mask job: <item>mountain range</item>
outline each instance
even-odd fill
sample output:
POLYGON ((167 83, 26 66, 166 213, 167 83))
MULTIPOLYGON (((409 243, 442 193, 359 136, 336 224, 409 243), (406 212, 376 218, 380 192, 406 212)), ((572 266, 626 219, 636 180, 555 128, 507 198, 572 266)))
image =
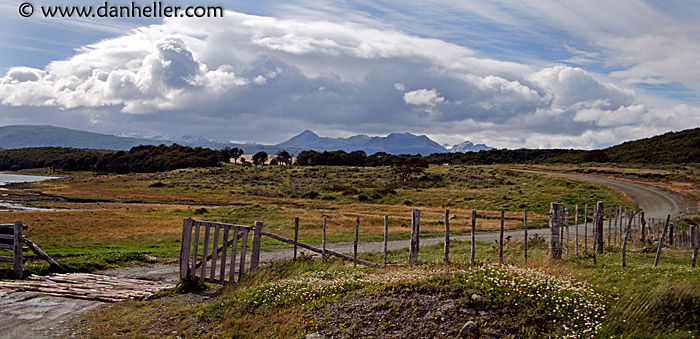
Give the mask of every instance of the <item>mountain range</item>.
POLYGON ((468 152, 492 149, 484 144, 475 145, 471 142, 467 141, 457 145, 444 147, 424 135, 419 136, 409 133, 392 133, 385 137, 372 137, 365 135, 358 135, 346 138, 321 137, 309 130, 303 132, 284 142, 274 145, 250 144, 242 144, 219 142, 199 137, 187 136, 175 136, 148 134, 123 133, 118 136, 102 134, 45 125, 14 125, 0 127, 0 148, 10 149, 15 148, 52 146, 92 149, 128 150, 132 147, 140 145, 152 145, 177 143, 188 146, 199 146, 219 149, 227 146, 242 148, 246 154, 253 154, 259 151, 264 151, 270 154, 274 154, 285 149, 294 155, 304 150, 328 151, 343 150, 348 152, 361 150, 369 154, 384 152, 391 154, 417 154, 428 155, 434 153, 459 152, 468 152))

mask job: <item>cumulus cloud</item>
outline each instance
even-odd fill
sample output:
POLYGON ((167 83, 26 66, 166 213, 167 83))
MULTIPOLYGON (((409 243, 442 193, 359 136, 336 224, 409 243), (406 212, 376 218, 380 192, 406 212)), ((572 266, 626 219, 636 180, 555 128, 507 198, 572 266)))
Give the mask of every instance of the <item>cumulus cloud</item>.
MULTIPOLYGON (((0 80, 0 102, 15 115, 24 107, 45 108, 67 119, 82 119, 116 132, 140 127, 171 134, 219 135, 218 139, 252 140, 262 142, 278 142, 306 128, 316 129, 325 134, 369 133, 374 134, 408 131, 454 139, 467 138, 501 147, 573 146, 578 140, 583 147, 602 146, 620 139, 619 128, 645 125, 655 113, 642 103, 634 91, 602 80, 580 68, 558 65, 540 67, 482 57, 469 48, 434 39, 423 38, 392 30, 381 30, 356 24, 281 19, 228 12, 218 20, 180 19, 140 28, 122 36, 83 47, 71 58, 52 62, 43 69, 12 68, 0 80), (490 134, 485 128, 499 131, 490 134)), ((673 109, 676 116, 690 116, 697 110, 692 106, 673 109)), ((669 121, 666 125, 675 128, 686 123, 669 121)))

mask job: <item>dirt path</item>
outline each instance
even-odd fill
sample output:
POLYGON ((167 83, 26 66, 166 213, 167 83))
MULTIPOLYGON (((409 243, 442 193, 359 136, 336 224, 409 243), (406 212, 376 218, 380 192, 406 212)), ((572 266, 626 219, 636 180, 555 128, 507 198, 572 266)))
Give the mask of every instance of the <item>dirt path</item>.
MULTIPOLYGON (((55 336, 67 336, 65 324, 76 318, 84 312, 100 305, 100 302, 43 296, 36 293, 22 292, 6 293, 0 291, 0 338, 41 338, 55 336)), ((691 212, 689 206, 678 195, 651 186, 611 179, 573 174, 563 174, 543 172, 525 171, 532 173, 558 175, 605 185, 624 192, 643 209, 648 217, 663 218, 669 213, 674 217, 691 212)), ((174 282, 178 279, 178 265, 174 262, 140 267, 132 267, 96 273, 122 277, 174 282)), ((293 254, 292 248, 261 253, 261 262, 269 262, 290 259, 293 254)), ((367 242, 358 244, 358 252, 377 252, 383 250, 383 242, 367 242)), ((349 254, 353 252, 353 243, 337 243, 328 245, 329 249, 339 252, 349 254)), ((499 232, 477 233, 476 240, 492 242, 499 238, 499 232)), ((395 250, 409 247, 409 240, 388 241, 388 250, 395 250)), ((420 246, 428 246, 442 242, 444 237, 420 238, 420 246)), ((503 236, 515 239, 522 239, 524 234, 522 230, 506 231, 503 236)), ((529 236, 536 234, 546 236, 549 232, 548 228, 528 231, 529 236)), ((454 236, 451 239, 471 239, 470 235, 454 236)), ((579 234, 583 237, 584 225, 579 225, 579 234)))
POLYGON ((605 185, 622 192, 628 196, 645 212, 645 216, 649 218, 664 219, 669 213, 672 219, 684 215, 693 213, 693 208, 677 194, 657 187, 632 182, 599 177, 575 174, 546 172, 526 170, 518 170, 522 172, 560 176, 605 185))

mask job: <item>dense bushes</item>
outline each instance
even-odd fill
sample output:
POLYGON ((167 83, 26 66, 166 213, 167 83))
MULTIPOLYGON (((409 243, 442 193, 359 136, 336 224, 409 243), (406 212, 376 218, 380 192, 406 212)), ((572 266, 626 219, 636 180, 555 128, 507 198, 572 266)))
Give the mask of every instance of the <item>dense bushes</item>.
POLYGON ((174 144, 170 146, 163 145, 157 146, 137 146, 128 151, 102 151, 55 147, 26 148, 0 151, 0 170, 16 170, 49 167, 54 170, 73 171, 80 171, 84 170, 117 173, 144 172, 157 172, 189 167, 212 167, 217 166, 221 160, 221 153, 207 148, 198 147, 194 148, 174 144))

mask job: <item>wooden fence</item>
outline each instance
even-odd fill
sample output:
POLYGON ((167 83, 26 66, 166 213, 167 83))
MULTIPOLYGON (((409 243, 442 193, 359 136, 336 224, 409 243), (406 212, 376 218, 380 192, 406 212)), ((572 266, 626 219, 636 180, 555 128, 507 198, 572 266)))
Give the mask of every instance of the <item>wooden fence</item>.
POLYGON ((22 279, 23 275, 24 261, 23 252, 27 252, 28 248, 22 246, 22 232, 28 228, 20 221, 18 221, 13 224, 0 224, 0 249, 7 249, 13 251, 13 256, 0 256, 0 262, 12 262, 15 275, 17 279, 22 279))
MULTIPOLYGON (((579 247, 583 244, 583 253, 592 255, 594 262, 599 254, 604 253, 606 246, 619 246, 622 250, 622 266, 626 265, 627 246, 631 243, 638 242, 657 246, 657 266, 662 247, 670 245, 695 249, 691 267, 695 267, 700 241, 700 233, 693 227, 675 227, 668 217, 664 226, 660 220, 645 219, 643 212, 637 213, 609 205, 607 219, 603 202, 597 202, 589 213, 589 206, 575 206, 573 216, 574 222, 570 223, 570 210, 562 204, 552 203, 550 207, 548 254, 555 260, 579 255, 579 247), (583 240, 577 226, 583 223, 583 240), (575 230, 571 231, 569 226, 574 226, 575 230), (589 239, 592 247, 589 253, 589 239)), ((189 218, 183 220, 180 278, 224 284, 233 283, 242 278, 245 271, 249 232, 253 231, 249 271, 256 269, 260 261, 260 247, 263 236, 293 245, 293 259, 297 258, 298 247, 322 254, 324 258, 330 255, 364 265, 377 266, 381 264, 358 259, 358 249, 360 217, 356 217, 352 256, 329 250, 326 246, 326 235, 327 221, 324 215, 322 223, 322 247, 318 248, 298 241, 300 218, 294 218, 294 240, 261 230, 264 223, 256 221, 253 226, 245 226, 194 220, 189 218), (230 258, 227 278, 227 254, 230 258)), ((414 264, 419 260, 421 212, 417 209, 412 211, 408 264, 414 264)), ((450 247, 450 211, 445 209, 443 224, 445 228, 444 239, 444 261, 449 263, 450 247)), ((471 262, 475 263, 476 253, 475 243, 476 239, 477 211, 472 209, 471 222, 471 262)), ((498 262, 503 262, 505 211, 501 210, 500 215, 499 253, 498 262)), ((528 258, 528 210, 524 208, 523 218, 524 260, 528 258)), ((384 228, 383 265, 387 265, 389 217, 384 215, 384 228)))

